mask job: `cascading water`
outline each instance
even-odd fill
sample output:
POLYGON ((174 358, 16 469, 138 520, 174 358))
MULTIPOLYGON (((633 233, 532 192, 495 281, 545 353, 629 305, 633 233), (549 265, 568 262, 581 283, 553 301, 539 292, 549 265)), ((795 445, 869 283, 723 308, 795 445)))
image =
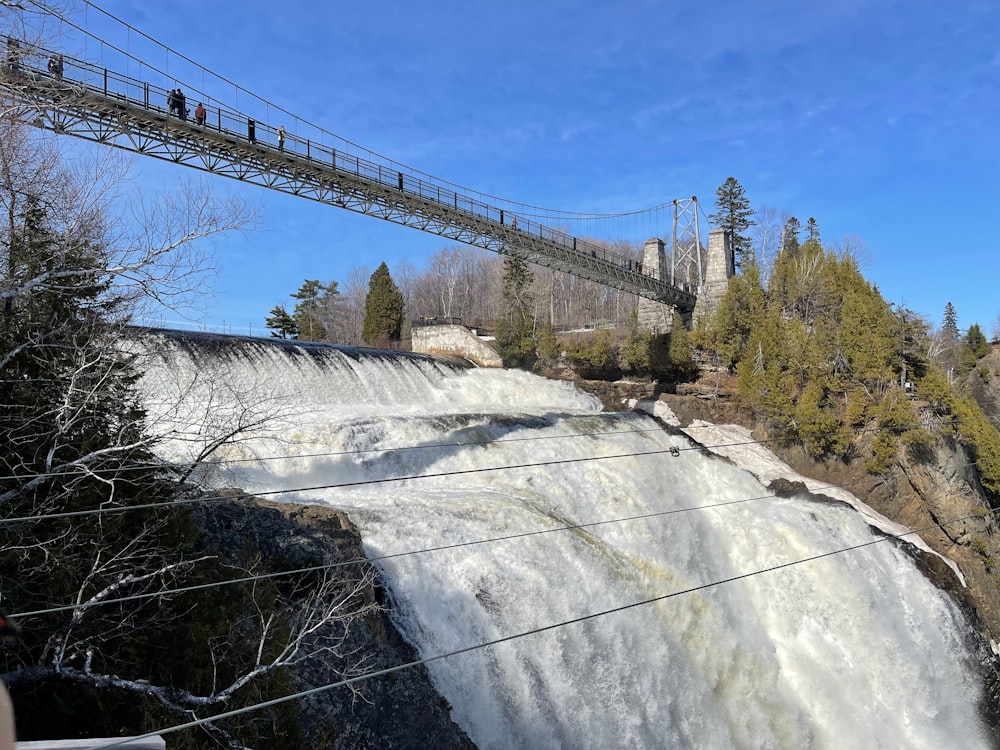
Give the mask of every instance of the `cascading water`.
POLYGON ((203 481, 239 484, 250 491, 288 490, 281 498, 343 507, 360 529, 370 557, 550 530, 546 533, 379 560, 399 627, 425 658, 568 621, 572 623, 430 663, 427 668, 458 722, 480 748, 988 748, 978 709, 983 688, 965 643, 969 627, 955 605, 919 573, 910 557, 893 541, 709 587, 590 619, 579 618, 873 540, 868 522, 847 505, 809 497, 776 498, 752 476, 639 413, 601 413, 597 401, 567 385, 518 372, 465 369, 432 358, 196 336, 147 334, 142 348, 152 352, 142 384, 155 424, 171 434, 162 449, 167 458, 189 458, 225 428, 205 415, 210 410, 247 425, 248 433, 215 456, 246 460, 237 471, 203 481), (348 487, 296 491, 292 488, 351 483, 348 487), (274 417, 264 430, 255 427, 262 412, 274 417))

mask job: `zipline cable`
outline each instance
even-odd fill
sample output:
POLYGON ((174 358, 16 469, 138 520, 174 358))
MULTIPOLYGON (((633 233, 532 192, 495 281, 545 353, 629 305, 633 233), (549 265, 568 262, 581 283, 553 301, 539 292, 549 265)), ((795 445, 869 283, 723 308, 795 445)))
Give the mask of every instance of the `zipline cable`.
MULTIPOLYGON (((458 447, 500 445, 519 442, 652 433, 666 433, 662 426, 653 428, 643 428, 509 438, 499 438, 495 440, 467 440, 419 445, 360 449, 246 458, 206 459, 200 464, 209 468, 226 464, 243 464, 254 465, 269 461, 291 461, 303 459, 402 452, 427 449, 436 449, 458 447)), ((79 470, 45 472, 33 474, 0 476, 0 481, 20 481, 25 482, 44 477, 56 477, 113 474, 135 471, 149 471, 159 469, 183 471, 192 467, 191 462, 158 462, 106 468, 96 467, 90 468, 83 464, 62 464, 79 466, 79 470)), ((693 446, 677 447, 678 452, 749 445, 786 442, 789 438, 775 437, 709 445, 698 443, 693 446)), ((855 436, 885 432, 901 431, 906 428, 892 426, 838 430, 817 434, 809 437, 820 438, 843 436, 855 436)), ((706 425, 692 425, 676 428, 681 430, 718 428, 718 424, 706 425)), ((939 426, 953 425, 959 423, 957 419, 938 421, 939 426)), ((617 412, 624 414, 632 414, 653 417, 643 412, 617 412)), ((597 415, 616 414, 613 412, 602 412, 597 415)), ((580 416, 596 416, 589 414, 580 416)))
MULTIPOLYGON (((80 604, 54 606, 44 609, 10 613, 11 618, 18 620, 66 611, 72 611, 110 604, 114 604, 191 592, 229 585, 309 573, 421 554, 525 538, 558 532, 584 529, 599 526, 653 518, 693 511, 712 509, 766 499, 779 498, 778 494, 765 495, 685 508, 677 508, 637 515, 537 530, 489 538, 381 555, 370 558, 354 558, 344 561, 296 569, 250 576, 114 598, 80 604)), ((826 489, 842 488, 842 485, 830 485, 806 490, 811 493, 826 489)))
MULTIPOLYGON (((639 451, 601 456, 589 456, 485 467, 478 467, 467 469, 455 469, 449 471, 379 478, 251 492, 243 492, 241 497, 261 497, 333 489, 341 489, 413 480, 432 479, 518 469, 525 469, 567 464, 579 464, 588 462, 669 454, 676 457, 683 451, 704 450, 706 446, 699 445, 684 447, 676 446, 646 451, 639 451)), ((15 523, 35 522, 52 519, 73 518, 179 506, 230 500, 235 498, 230 495, 214 496, 210 495, 168 501, 50 513, 0 518, 0 526, 15 523)), ((733 446, 751 444, 758 441, 747 441, 733 444, 733 446)), ((879 428, 889 430, 899 428, 879 428)))
MULTIPOLYGON (((743 498, 684 508, 673 508, 668 510, 529 531, 501 536, 386 554, 368 558, 353 558, 349 560, 277 572, 256 575, 114 598, 80 604, 54 606, 44 609, 15 613, 11 615, 15 620, 67 611, 87 609, 92 607, 191 592, 240 583, 244 583, 322 571, 428 553, 538 536, 557 532, 578 530, 599 526, 661 517, 694 511, 714 509, 762 500, 779 498, 784 496, 773 492, 772 494, 743 498)), ((852 483, 808 487, 799 494, 817 494, 830 489, 843 489, 862 484, 862 479, 852 483)), ((975 465, 979 462, 968 462, 954 468, 959 469, 975 465)))
POLYGON ((188 729, 314 695, 333 689, 351 685, 418 666, 424 666, 433 662, 492 647, 497 645, 595 619, 761 575, 873 546, 880 543, 927 531, 982 515, 974 513, 957 518, 932 524, 920 529, 877 537, 865 542, 732 576, 712 582, 689 587, 684 589, 542 626, 424 658, 367 673, 277 698, 157 730, 134 737, 96 746, 91 750, 104 750, 124 745, 130 742, 188 729))

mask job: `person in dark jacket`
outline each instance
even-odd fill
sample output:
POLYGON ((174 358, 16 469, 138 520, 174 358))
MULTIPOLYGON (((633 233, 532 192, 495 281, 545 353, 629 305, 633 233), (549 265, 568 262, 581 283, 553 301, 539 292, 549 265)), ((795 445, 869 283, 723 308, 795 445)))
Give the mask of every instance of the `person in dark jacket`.
POLYGON ((61 79, 63 74, 64 65, 62 55, 54 55, 49 57, 48 62, 48 71, 55 79, 61 79))

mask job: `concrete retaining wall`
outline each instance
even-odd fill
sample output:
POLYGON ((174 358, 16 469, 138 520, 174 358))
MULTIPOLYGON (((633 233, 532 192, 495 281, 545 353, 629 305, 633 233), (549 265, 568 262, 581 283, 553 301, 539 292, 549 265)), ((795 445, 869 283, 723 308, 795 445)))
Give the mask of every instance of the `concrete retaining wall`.
POLYGON ((413 351, 419 353, 462 357, 481 367, 503 367, 502 360, 495 350, 482 341, 479 337, 467 328, 459 325, 432 325, 430 326, 416 326, 411 329, 412 347, 413 351))

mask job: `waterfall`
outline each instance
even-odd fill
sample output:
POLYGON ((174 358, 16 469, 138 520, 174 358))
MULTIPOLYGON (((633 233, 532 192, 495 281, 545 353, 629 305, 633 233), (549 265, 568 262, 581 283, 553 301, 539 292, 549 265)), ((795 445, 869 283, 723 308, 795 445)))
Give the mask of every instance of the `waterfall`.
POLYGON ((249 339, 150 332, 134 348, 144 352, 142 387, 154 426, 163 432, 162 455, 184 460, 223 431, 218 413, 246 424, 248 431, 216 454, 227 470, 201 479, 257 491, 282 490, 282 500, 331 504, 348 512, 385 577, 397 625, 424 658, 539 629, 536 633, 427 664, 434 683, 453 708, 454 719, 480 748, 989 748, 978 709, 983 690, 967 641, 970 627, 952 600, 927 581, 898 542, 890 541, 744 578, 746 574, 876 539, 866 518, 845 504, 814 496, 775 497, 750 474, 647 415, 601 412, 599 402, 569 385, 514 371, 469 369, 443 359, 333 347, 281 345, 249 339))

